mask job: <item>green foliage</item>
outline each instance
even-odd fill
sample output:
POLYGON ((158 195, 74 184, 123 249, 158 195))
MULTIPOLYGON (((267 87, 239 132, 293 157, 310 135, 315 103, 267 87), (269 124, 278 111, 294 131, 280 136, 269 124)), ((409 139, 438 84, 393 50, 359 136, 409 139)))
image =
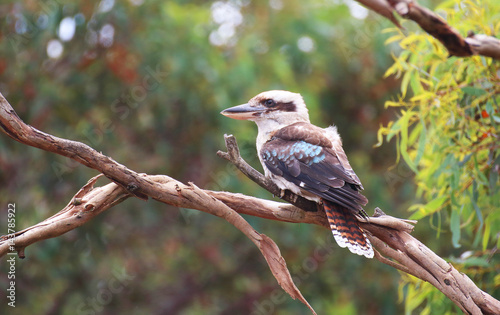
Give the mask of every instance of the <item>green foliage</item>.
MULTIPOLYGON (((386 108, 392 107, 400 110, 398 119, 379 129, 378 137, 380 145, 385 135, 386 142, 397 136, 400 157, 414 171, 418 197, 422 201, 408 208, 412 211, 411 220, 427 218, 437 221, 436 228, 438 234, 450 232, 454 254, 460 254, 459 249, 465 253, 455 262, 476 281, 481 282, 482 287, 491 294, 500 294, 500 288, 493 278, 500 270, 500 260, 494 256, 499 244, 500 218, 500 191, 499 187, 500 153, 500 63, 487 58, 477 56, 466 58, 448 57, 447 52, 439 42, 422 31, 417 31, 406 36, 399 29, 390 29, 393 34, 385 43, 398 42, 403 50, 399 56, 394 58, 394 63, 386 72, 386 76, 395 75, 401 78, 401 94, 397 100, 386 102, 386 108)), ((486 0, 482 1, 448 1, 441 4, 436 10, 446 16, 447 21, 458 29, 459 33, 466 34, 468 30, 489 35, 500 33, 500 23, 497 18, 500 7, 499 1, 486 0)), ((421 314, 452 312, 453 306, 431 286, 406 277, 401 284, 406 290, 406 309, 409 314, 425 300, 428 304, 421 309, 421 314), (441 304, 439 312, 433 307, 437 304, 441 304)))

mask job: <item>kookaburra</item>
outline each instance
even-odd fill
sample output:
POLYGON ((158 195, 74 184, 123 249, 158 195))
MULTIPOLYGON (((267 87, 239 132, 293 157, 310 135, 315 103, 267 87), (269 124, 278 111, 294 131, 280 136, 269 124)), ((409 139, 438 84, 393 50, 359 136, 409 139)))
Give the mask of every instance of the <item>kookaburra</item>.
POLYGON ((258 94, 246 104, 229 108, 221 112, 225 116, 236 119, 253 121, 258 125, 257 148, 258 155, 266 175, 282 190, 289 190, 296 194, 320 204, 326 213, 334 238, 340 247, 347 247, 351 252, 371 259, 374 254, 371 244, 359 226, 356 216, 367 216, 362 207, 369 201, 360 192, 363 188, 362 184, 350 165, 343 149, 341 139, 334 125, 324 129, 311 124, 305 102, 300 94, 278 90, 273 90, 258 94))

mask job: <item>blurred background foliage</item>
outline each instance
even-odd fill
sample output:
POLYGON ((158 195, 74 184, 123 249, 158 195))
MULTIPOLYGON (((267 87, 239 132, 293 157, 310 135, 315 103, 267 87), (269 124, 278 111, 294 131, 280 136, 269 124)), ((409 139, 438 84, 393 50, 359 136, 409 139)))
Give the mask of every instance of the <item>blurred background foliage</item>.
MULTIPOLYGON (((451 250, 449 258, 459 270, 467 274, 484 290, 498 298, 500 294, 500 258, 497 252, 500 244, 500 191, 499 187, 500 157, 500 68, 498 61, 478 56, 467 58, 449 58, 447 51, 433 38, 419 31, 408 36, 394 28, 388 42, 399 42, 403 50, 385 74, 401 77, 401 93, 397 100, 385 102, 386 107, 399 108, 398 118, 379 130, 380 141, 385 134, 386 141, 396 137, 400 156, 416 175, 417 195, 421 200, 408 208, 414 213, 409 217, 423 222, 425 217, 436 230, 435 234, 451 233, 451 249, 460 249, 464 252, 456 257, 451 250)), ((471 30, 478 34, 494 35, 500 33, 500 2, 486 1, 445 1, 436 8, 462 35, 471 30)), ((405 300, 405 311, 410 312, 416 309, 423 314, 448 314, 457 308, 449 301, 443 301, 440 292, 430 285, 406 275, 400 286, 412 297, 405 300)))
MULTIPOLYGON (((264 198, 273 197, 216 156, 216 151, 224 148, 223 133, 235 134, 246 160, 260 170, 255 151, 256 128, 253 123, 229 120, 218 114, 222 109, 245 102, 263 90, 284 89, 302 93, 308 105, 313 123, 326 127, 334 122, 339 128, 349 160, 364 184, 370 213, 376 205, 391 215, 405 218, 415 214, 414 205, 426 205, 434 196, 413 182, 422 180, 406 163, 418 164, 410 151, 408 159, 398 160, 397 137, 376 149, 378 126, 387 126, 401 114, 398 107, 383 108, 386 101, 401 102, 400 89, 406 82, 403 68, 399 72, 403 82, 394 76, 383 77, 401 51, 396 39, 387 45, 383 42, 398 33, 383 33, 393 25, 349 0, 183 1, 96 1, 24 1, 0 3, 0 90, 24 121, 47 133, 85 143, 140 173, 166 174, 184 182, 191 181, 202 188, 239 192, 264 198)), ((16 260, 16 309, 8 308, 3 297, 0 306, 1 313, 88 314, 305 314, 308 309, 282 292, 255 246, 225 221, 194 210, 173 208, 153 201, 128 200, 86 225, 63 236, 28 247, 25 260, 16 260)), ((319 262, 316 253, 330 247, 334 240, 328 231, 314 226, 289 224, 246 217, 255 228, 276 240, 301 291, 319 314, 400 314, 412 302, 418 311, 427 307, 418 296, 419 284, 379 262, 358 257, 336 246, 319 262)), ((16 203, 16 229, 22 229, 43 220, 64 207, 77 190, 96 172, 62 157, 20 144, 3 135, 0 140, 0 234, 6 234, 7 203, 16 203)), ((476 224, 460 217, 459 224, 464 225, 459 242, 462 247, 452 246, 453 229, 448 228, 446 211, 450 212, 451 206, 422 217, 413 234, 441 256, 452 259, 471 252, 477 257, 484 241, 474 242, 476 233, 484 234, 476 224)), ((487 265, 475 264, 464 270, 478 281, 496 272, 489 259, 487 265)), ((486 250, 493 254, 498 226, 491 225, 486 250)), ((0 264, 2 288, 7 288, 7 263, 0 264)), ((489 185, 476 181, 478 201, 489 185)), ((438 292, 432 303, 447 306, 447 299, 438 292)), ((443 51, 436 58, 452 67, 457 58, 445 59, 443 51)), ((484 57, 467 62, 484 63, 489 70, 492 66, 484 57)), ((495 287, 488 279, 481 288, 491 292, 495 287)), ((420 31, 408 23, 406 35, 420 31)), ((488 91, 479 81, 471 87, 488 91)), ((412 140, 422 138, 417 127, 412 140)), ((429 150, 420 163, 432 158, 429 150)), ((476 23, 470 29, 483 31, 476 23)), ((467 208, 469 215, 476 213, 474 208, 467 208)))

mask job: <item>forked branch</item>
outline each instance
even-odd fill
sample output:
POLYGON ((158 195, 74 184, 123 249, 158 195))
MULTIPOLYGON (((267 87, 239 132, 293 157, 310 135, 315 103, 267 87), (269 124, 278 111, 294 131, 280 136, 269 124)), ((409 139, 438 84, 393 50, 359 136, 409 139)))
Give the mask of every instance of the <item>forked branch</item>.
MULTIPOLYGON (((285 222, 317 224, 324 227, 328 226, 325 214, 317 209, 316 204, 289 193, 282 196, 295 205, 265 200, 239 194, 203 190, 192 184, 186 185, 168 176, 140 174, 120 164, 85 144, 56 137, 42 132, 24 123, 0 93, 0 125, 4 133, 19 142, 71 158, 86 166, 99 171, 114 182, 101 187, 94 187, 97 177, 92 178, 71 200, 66 207, 53 216, 31 227, 0 238, 0 257, 11 251, 17 251, 20 257, 24 257, 24 251, 27 246, 45 239, 59 236, 89 221, 94 217, 133 196, 143 199, 151 198, 170 205, 203 211, 223 218, 241 231, 259 248, 277 281, 292 298, 297 298, 305 304, 314 312, 295 285, 277 246, 270 238, 254 230, 239 213, 285 222)), ((366 222, 360 222, 361 226, 368 232, 370 240, 377 250, 375 257, 382 262, 430 282, 456 303, 465 312, 472 314, 500 314, 500 302, 481 290, 466 276, 459 272, 410 235, 413 221, 402 220, 385 215, 380 210, 366 222)), ((229 160, 252 179, 276 195, 280 194, 279 189, 270 184, 264 176, 249 166, 241 157, 234 137, 228 136, 226 140, 228 152, 217 153, 229 160)))
MULTIPOLYGON (((249 238, 260 250, 274 276, 282 288, 294 299, 298 299, 308 307, 312 313, 316 314, 312 308, 295 285, 278 247, 271 238, 254 230, 248 222, 233 209, 220 200, 210 195, 211 192, 200 189, 193 184, 186 185, 168 176, 140 174, 131 170, 85 144, 56 137, 42 132, 24 123, 18 116, 4 97, 0 93, 0 124, 2 131, 10 137, 19 142, 68 157, 102 173, 114 182, 103 187, 93 188, 98 177, 94 177, 74 196, 68 206, 63 209, 53 216, 33 226, 18 232, 0 237, 0 257, 10 252, 17 252, 20 258, 25 258, 25 248, 36 242, 59 236, 89 221, 97 215, 117 204, 132 195, 142 199, 152 198, 158 201, 174 206, 199 210, 222 218, 237 228, 249 238)), ((232 203, 237 207, 239 203, 246 202, 245 198, 234 196, 232 203)))
MULTIPOLYGON (((365 221, 360 221, 360 225, 367 233, 370 240, 375 248, 375 259, 432 284, 461 308, 464 313, 475 314, 500 314, 500 302, 478 288, 466 275, 459 272, 450 264, 436 254, 410 234, 416 221, 400 219, 385 215, 380 209, 376 208, 374 216, 365 221)), ((236 142, 232 135, 225 135, 227 152, 218 152, 219 156, 227 159, 245 174, 254 174, 250 178, 275 195, 277 187, 273 185, 266 186, 267 181, 262 174, 256 175, 255 170, 240 158, 236 142)), ((301 208, 305 205, 304 211, 310 211, 317 208, 306 204, 294 204, 301 208)), ((292 196, 286 195, 282 198, 292 202, 301 198, 292 196)), ((326 226, 326 219, 323 215, 321 225, 326 226)))

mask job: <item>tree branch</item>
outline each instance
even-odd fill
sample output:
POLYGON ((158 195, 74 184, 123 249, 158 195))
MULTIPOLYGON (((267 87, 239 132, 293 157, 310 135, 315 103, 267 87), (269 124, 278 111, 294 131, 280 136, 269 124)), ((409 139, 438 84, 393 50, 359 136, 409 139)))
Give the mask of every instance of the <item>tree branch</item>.
MULTIPOLYGON (((433 252, 427 247, 409 234, 413 231, 413 224, 417 221, 399 219, 387 215, 376 207, 374 216, 366 220, 359 218, 361 227, 368 232, 368 237, 377 251, 374 257, 381 262, 432 284, 449 298, 466 313, 473 314, 500 314, 500 302, 478 288, 466 275, 459 272, 450 264, 433 252)), ((275 187, 265 187, 266 179, 262 174, 256 175, 254 169, 249 171, 250 165, 242 163, 234 136, 225 136, 228 152, 222 156, 227 159, 245 174, 252 173, 251 179, 271 192, 275 187)), ((326 226, 326 218, 323 214, 321 218, 323 223, 318 225, 326 226)), ((292 200, 293 196, 286 196, 292 200)), ((319 214, 313 218, 320 218, 319 214)), ((311 209, 302 209, 307 211, 311 209)))
POLYGON ((5 255, 9 252, 17 251, 20 258, 25 258, 24 250, 26 247, 36 242, 59 236, 76 228, 88 222, 101 213, 118 204, 130 196, 128 192, 121 187, 113 183, 108 184, 102 187, 94 188, 94 183, 103 175, 99 175, 90 179, 87 184, 80 189, 71 200, 66 207, 51 217, 37 224, 23 230, 12 234, 6 235, 0 237, 0 257, 5 255))
MULTIPOLYGON (((95 216, 116 205, 132 195, 144 199, 150 197, 158 201, 179 207, 196 209, 221 217, 236 227, 254 242, 265 258, 274 276, 285 291, 293 298, 297 298, 305 304, 314 312, 295 285, 276 244, 268 237, 255 231, 238 213, 246 214, 279 221, 316 224, 328 228, 326 217, 323 211, 319 211, 316 204, 287 192, 282 196, 297 206, 232 193, 201 190, 193 184, 186 185, 165 175, 154 175, 138 174, 88 146, 81 143, 55 137, 40 131, 24 123, 0 93, 0 125, 5 133, 17 141, 71 158, 91 168, 99 171, 114 182, 101 187, 93 187, 99 176, 93 178, 75 195, 67 206, 55 215, 27 229, 0 238, 0 257, 11 251, 17 251, 20 257, 24 257, 24 249, 33 243, 46 239, 59 236, 89 221, 95 216)), ((375 256, 379 261, 432 283, 452 300, 465 312, 472 314, 500 314, 500 302, 481 290, 466 276, 459 272, 410 235, 415 221, 404 220, 391 217, 378 210, 369 220, 360 221, 360 225, 367 233, 377 251, 375 256)), ((226 136, 228 152, 219 154, 233 163, 262 186, 278 195, 282 194, 277 187, 273 187, 262 174, 251 168, 241 157, 234 137, 226 136)))
POLYGON ((24 250, 29 245, 45 239, 59 236, 89 221, 98 214, 121 202, 129 196, 133 195, 141 199, 146 199, 150 197, 158 201, 175 206, 200 210, 222 218, 237 228, 249 238, 260 250, 274 276, 282 288, 294 299, 298 299, 308 307, 312 313, 316 314, 312 308, 295 285, 278 247, 271 238, 254 230, 248 222, 235 211, 221 201, 213 197, 193 184, 186 185, 168 176, 139 174, 129 169, 85 144, 56 137, 42 132, 33 127, 26 124, 21 120, 4 97, 0 93, 0 125, 4 133, 19 142, 68 157, 88 167, 99 171, 115 183, 98 188, 93 187, 98 177, 93 178, 75 195, 70 204, 52 217, 38 224, 19 232, 0 237, 0 257, 8 252, 17 251, 20 258, 25 258, 24 250))
POLYGON ((494 37, 481 34, 476 35, 471 31, 467 34, 467 38, 462 37, 458 31, 451 26, 441 17, 432 11, 419 5, 416 1, 410 0, 355 0, 370 9, 390 20, 399 27, 401 27, 394 17, 393 12, 395 11, 403 18, 412 20, 418 24, 423 30, 440 41, 448 51, 451 56, 464 57, 475 55, 480 55, 493 58, 500 61, 500 40, 494 37))

